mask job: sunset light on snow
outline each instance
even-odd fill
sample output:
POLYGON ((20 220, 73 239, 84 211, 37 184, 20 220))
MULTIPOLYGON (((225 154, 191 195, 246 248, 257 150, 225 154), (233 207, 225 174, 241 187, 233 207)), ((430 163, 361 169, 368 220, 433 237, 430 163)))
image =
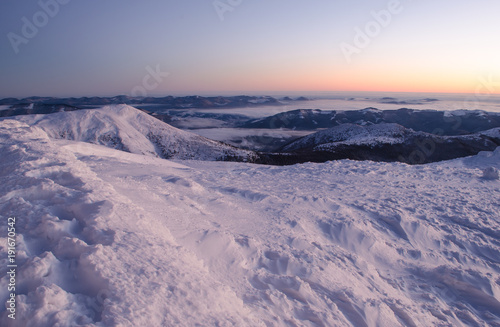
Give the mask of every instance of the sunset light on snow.
POLYGON ((307 327, 500 326, 500 0, 145 0, 0 0, 0 327, 86 326, 91 327, 190 327, 194 326, 307 327))

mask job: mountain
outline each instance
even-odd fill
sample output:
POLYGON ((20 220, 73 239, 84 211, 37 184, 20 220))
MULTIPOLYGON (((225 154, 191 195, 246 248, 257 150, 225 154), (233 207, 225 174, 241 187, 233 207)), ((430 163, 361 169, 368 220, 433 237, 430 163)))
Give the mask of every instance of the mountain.
POLYGON ((280 150, 281 154, 268 154, 266 158, 268 163, 285 164, 291 164, 308 161, 323 162, 330 160, 348 159, 380 161, 398 161, 413 164, 420 164, 453 159, 477 154, 481 151, 494 151, 500 144, 500 128, 490 130, 469 135, 455 136, 443 136, 422 132, 417 132, 397 124, 380 124, 363 126, 352 124, 345 124, 311 134, 294 141, 285 146, 280 150))
POLYGON ((108 147, 133 153, 172 159, 253 161, 256 155, 251 151, 243 150, 184 131, 171 126, 135 108, 125 105, 115 105, 104 107, 100 109, 91 109, 56 113, 44 115, 37 115, 15 116, 17 120, 27 123, 31 126, 42 128, 51 138, 72 140, 104 145, 108 147))
MULTIPOLYGON (((53 105, 83 108, 94 107, 117 104, 142 105, 152 105, 150 104, 161 105, 162 109, 210 108, 228 108, 251 107, 265 105, 280 105, 283 103, 270 96, 231 96, 227 97, 221 96, 210 97, 196 96, 192 96, 176 97, 172 96, 158 97, 137 97, 122 95, 113 97, 90 97, 72 98, 40 97, 30 97, 21 99, 11 98, 0 99, 0 105, 6 105, 10 107, 9 115, 20 114, 16 112, 31 107, 33 110, 33 105, 47 108, 53 105)), ((297 101, 305 101, 302 97, 294 101, 297 101)))
POLYGON ((64 104, 47 104, 36 102, 31 103, 18 103, 10 105, 3 105, 7 108, 0 109, 0 117, 8 117, 21 115, 40 114, 46 114, 59 112, 80 110, 81 108, 72 105, 64 104))
POLYGON ((463 135, 500 127, 500 113, 494 113, 482 111, 457 110, 453 111, 419 110, 410 109, 386 110, 380 110, 373 108, 368 108, 363 110, 341 111, 330 111, 307 109, 300 109, 282 113, 268 117, 250 120, 240 126, 244 128, 267 128, 272 129, 281 128, 303 130, 314 130, 333 127, 346 123, 362 125, 370 125, 384 123, 395 123, 414 130, 440 135, 463 135))
MULTIPOLYGON (((123 145, 142 135, 139 128, 154 129, 151 122, 130 108, 115 108, 78 115, 74 112, 38 117, 33 127, 17 119, 0 120, 0 237, 3 243, 0 247, 0 325, 6 327, 103 326, 239 326, 243 327, 334 326, 342 327, 463 326, 500 326, 500 250, 499 189, 498 170, 500 166, 500 149, 463 159, 417 166, 402 164, 347 160, 277 167, 236 162, 172 161, 108 148, 104 146, 57 138, 54 123, 49 124, 49 116, 83 119, 69 123, 74 135, 93 136, 83 128, 108 130, 119 126, 123 145), (16 320, 10 320, 9 289, 12 267, 8 268, 7 261, 13 250, 7 247, 10 226, 15 226, 16 320), (130 115, 142 121, 131 129, 130 115)), ((172 135, 180 135, 161 124, 172 135)))
POLYGON ((383 161, 397 161, 418 164, 452 159, 476 154, 480 151, 492 150, 500 144, 500 140, 495 129, 485 132, 462 136, 442 136, 421 132, 416 132, 397 124, 380 124, 368 125, 344 124, 303 137, 283 147, 276 153, 258 153, 248 150, 244 150, 185 131, 176 128, 142 111, 127 105, 113 105, 97 109, 89 109, 41 115, 31 115, 15 116, 16 119, 43 130, 52 138, 72 140, 102 145, 123 151, 168 159, 179 159, 253 162, 262 164, 281 165, 301 163, 310 161, 315 162, 344 159, 383 161))
POLYGON ((373 146, 384 143, 393 144, 402 143, 411 136, 426 135, 423 133, 416 133, 409 129, 397 124, 381 124, 364 126, 347 123, 311 134, 301 138, 283 147, 281 151, 288 152, 293 152, 300 151, 304 149, 314 148, 315 149, 319 146, 325 147, 329 145, 373 145, 373 146))

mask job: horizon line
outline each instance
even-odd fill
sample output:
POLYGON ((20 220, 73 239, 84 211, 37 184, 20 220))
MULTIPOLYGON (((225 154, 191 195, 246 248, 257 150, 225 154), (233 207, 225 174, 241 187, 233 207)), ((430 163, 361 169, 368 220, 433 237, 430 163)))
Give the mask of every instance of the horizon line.
POLYGON ((34 95, 22 97, 6 96, 0 97, 0 100, 11 99, 22 100, 32 98, 53 98, 57 99, 74 98, 111 98, 123 96, 136 99, 145 98, 161 98, 170 96, 175 97, 184 97, 195 96, 212 97, 223 96, 221 97, 240 96, 278 96, 285 96, 290 93, 294 94, 294 97, 303 92, 302 96, 307 96, 307 94, 316 93, 316 94, 327 93, 333 94, 334 93, 341 95, 342 93, 351 94, 355 93, 360 94, 372 94, 376 93, 381 94, 430 94, 453 95, 473 95, 481 97, 494 96, 500 96, 500 93, 493 92, 491 93, 465 92, 439 92, 433 91, 429 92, 423 91, 354 91, 350 90, 336 91, 326 91, 322 90, 314 91, 292 91, 287 91, 224 91, 218 92, 206 91, 202 91, 190 93, 180 92, 175 92, 168 94, 158 94, 146 96, 133 96, 125 94, 105 95, 56 96, 50 95, 34 95))

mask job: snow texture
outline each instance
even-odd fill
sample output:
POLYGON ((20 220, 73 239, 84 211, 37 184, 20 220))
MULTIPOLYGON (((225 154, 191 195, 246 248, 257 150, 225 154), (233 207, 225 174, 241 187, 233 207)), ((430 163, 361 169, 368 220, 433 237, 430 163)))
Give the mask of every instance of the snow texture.
POLYGON ((344 124, 315 133, 304 137, 284 147, 282 150, 288 152, 317 145, 314 149, 319 150, 327 148, 333 145, 346 144, 350 144, 354 145, 358 144, 373 145, 384 143, 393 144, 403 143, 409 133, 417 133, 410 129, 407 129, 397 124, 392 123, 388 124, 379 124, 364 126, 353 124, 344 124))
POLYGON ((126 108, 121 127, 107 125, 104 117, 85 112, 77 116, 56 114, 36 118, 33 126, 11 119, 0 121, 0 260, 0 301, 7 300, 6 249, 7 217, 17 217, 18 242, 17 317, 15 325, 7 317, 7 311, 0 309, 1 326, 407 326, 500 326, 500 181, 484 179, 482 171, 490 167, 500 169, 500 149, 464 159, 418 166, 395 163, 356 162, 347 160, 317 164, 312 163, 282 167, 223 162, 167 160, 145 155, 144 149, 130 150, 134 146, 143 145, 152 152, 156 150, 144 138, 133 144, 128 141, 145 134, 124 134, 153 130, 146 119, 136 114, 137 125, 126 119, 126 108), (63 138, 53 130, 56 126, 74 135, 71 139, 97 142, 96 125, 103 131, 114 131, 131 153, 63 138))
POLYGON ((499 174, 498 169, 497 169, 494 167, 488 167, 483 170, 483 177, 484 179, 493 180, 498 180, 499 178, 499 174))

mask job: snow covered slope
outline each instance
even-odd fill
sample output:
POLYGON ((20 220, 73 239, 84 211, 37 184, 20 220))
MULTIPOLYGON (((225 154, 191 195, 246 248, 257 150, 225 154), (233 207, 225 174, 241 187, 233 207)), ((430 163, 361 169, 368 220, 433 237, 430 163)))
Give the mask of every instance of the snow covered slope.
POLYGON ((251 128, 269 128, 274 129, 279 128, 305 130, 316 130, 320 128, 329 128, 348 123, 362 125, 367 125, 387 123, 395 123, 414 130, 443 135, 464 135, 500 127, 500 114, 496 112, 489 112, 478 110, 441 111, 435 110, 419 110, 403 108, 396 110, 381 110, 374 108, 367 108, 362 110, 332 111, 324 110, 302 109, 279 113, 273 116, 251 120, 245 123, 242 127, 251 128))
POLYGON ((306 148, 312 148, 321 145, 332 143, 350 144, 354 145, 358 144, 373 145, 384 143, 394 144, 398 143, 402 143, 411 135, 418 133, 397 124, 382 124, 364 126, 353 124, 344 124, 308 135, 284 147, 282 151, 291 152, 306 148))
POLYGON ((395 163, 341 161, 280 167, 222 162, 182 161, 175 162, 111 149, 98 145, 52 138, 40 127, 31 127, 17 120, 3 120, 0 127, 0 301, 7 300, 6 248, 7 218, 15 216, 17 233, 17 323, 12 325, 5 309, 0 309, 0 326, 307 326, 500 326, 500 180, 483 178, 483 168, 500 169, 500 150, 453 161, 417 166, 395 163))
POLYGON ((175 128, 135 108, 125 105, 115 105, 93 110, 83 110, 42 115, 17 116, 16 119, 41 128, 52 138, 60 138, 104 145, 113 148, 139 154, 158 156, 162 158, 170 158, 204 160, 229 160, 252 161, 254 154, 250 151, 246 151, 187 132, 175 128))
POLYGON ((291 158, 296 161, 302 157, 308 159, 302 161, 324 162, 330 160, 348 159, 361 160, 386 161, 388 162, 397 161, 414 164, 420 164, 453 159, 477 154, 481 151, 492 151, 500 145, 500 128, 495 128, 490 130, 469 135, 451 136, 441 136, 424 132, 417 132, 397 124, 380 124, 364 126, 353 124, 345 124, 317 132, 298 139, 278 150, 287 153, 292 153, 291 158))

